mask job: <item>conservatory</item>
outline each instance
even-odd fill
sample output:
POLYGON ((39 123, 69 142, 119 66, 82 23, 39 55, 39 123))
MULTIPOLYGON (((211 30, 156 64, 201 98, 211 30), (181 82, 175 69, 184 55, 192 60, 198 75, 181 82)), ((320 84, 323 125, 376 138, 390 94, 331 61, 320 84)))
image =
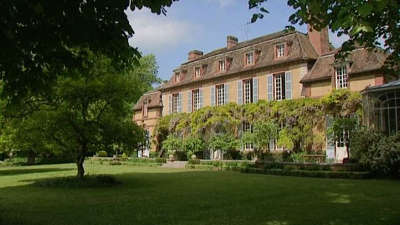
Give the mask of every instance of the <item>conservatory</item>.
POLYGON ((381 131, 387 135, 392 135, 399 131, 400 127, 400 80, 396 80, 382 85, 370 87, 366 89, 362 92, 363 96, 363 102, 364 124, 369 127, 374 128, 381 131))

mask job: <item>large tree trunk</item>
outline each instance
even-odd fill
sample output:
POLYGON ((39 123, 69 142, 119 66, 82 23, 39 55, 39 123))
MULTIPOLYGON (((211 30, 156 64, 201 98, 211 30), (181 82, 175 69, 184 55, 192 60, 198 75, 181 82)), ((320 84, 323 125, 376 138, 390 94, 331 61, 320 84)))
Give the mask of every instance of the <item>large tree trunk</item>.
POLYGON ((84 155, 80 155, 82 156, 78 156, 76 164, 77 164, 77 176, 79 179, 83 179, 85 172, 83 165, 84 159, 85 158, 84 155))
POLYGON ((77 165, 77 176, 79 179, 83 179, 85 172, 83 164, 85 159, 85 156, 87 152, 87 144, 85 143, 81 145, 81 148, 78 154, 76 163, 77 165))
POLYGON ((27 163, 28 165, 32 165, 35 164, 36 154, 34 151, 30 150, 31 151, 28 151, 27 159, 27 163))

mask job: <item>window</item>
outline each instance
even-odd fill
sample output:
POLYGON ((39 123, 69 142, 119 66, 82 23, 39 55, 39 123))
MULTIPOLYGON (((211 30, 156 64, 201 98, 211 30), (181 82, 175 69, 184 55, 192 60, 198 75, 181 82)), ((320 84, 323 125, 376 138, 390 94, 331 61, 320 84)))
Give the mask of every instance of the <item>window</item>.
POLYGON ((253 65, 254 63, 254 56, 253 52, 250 52, 246 54, 246 65, 253 65))
POLYGON ((224 72, 226 69, 225 65, 225 61, 224 60, 220 60, 219 63, 219 70, 220 72, 224 72))
MULTIPOLYGON (((248 132, 252 133, 253 132, 252 127, 250 123, 245 121, 244 123, 243 121, 243 132, 248 132)), ((247 150, 253 150, 253 144, 251 143, 245 143, 244 145, 244 149, 247 150)))
POLYGON ((216 88, 216 105, 224 105, 225 103, 225 91, 224 84, 220 85, 217 85, 216 88))
POLYGON ((253 102, 253 98, 252 100, 253 94, 253 84, 252 79, 248 79, 243 81, 243 90, 244 90, 243 94, 244 104, 250 103, 253 102))
POLYGON ((181 79, 181 75, 178 71, 178 73, 175 73, 175 82, 179 82, 181 79))
POLYGON ((193 106, 193 111, 199 110, 200 108, 200 90, 198 89, 194 90, 192 92, 193 105, 192 108, 193 106))
POLYGON ((200 67, 196 67, 195 69, 194 76, 195 74, 195 78, 199 78, 201 75, 201 71, 200 67))
POLYGON ((173 94, 172 97, 172 113, 177 113, 178 111, 179 98, 179 94, 173 94))
POLYGON ((347 88, 347 83, 348 79, 347 70, 346 66, 335 67, 336 86, 337 89, 347 88))
POLYGON ((343 130, 342 134, 338 140, 337 139, 336 146, 339 147, 345 147, 346 145, 347 140, 348 142, 349 136, 349 135, 347 131, 343 130))
POLYGON ((285 44, 283 43, 276 45, 276 58, 279 58, 285 56, 285 44))
POLYGON ((148 103, 146 100, 143 105, 143 117, 147 117, 148 115, 148 103))
POLYGON ((285 73, 282 73, 274 75, 275 85, 275 90, 274 88, 275 94, 275 100, 281 100, 285 99, 285 73))

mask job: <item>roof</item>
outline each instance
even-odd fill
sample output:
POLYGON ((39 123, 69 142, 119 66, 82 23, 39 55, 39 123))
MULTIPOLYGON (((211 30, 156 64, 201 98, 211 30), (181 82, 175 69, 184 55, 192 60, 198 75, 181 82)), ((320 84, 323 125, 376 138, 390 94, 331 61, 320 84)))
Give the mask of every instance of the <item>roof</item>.
POLYGON ((400 79, 381 85, 375 86, 371 86, 367 88, 363 91, 363 93, 367 93, 374 92, 390 90, 395 89, 400 89, 400 79))
POLYGON ((161 89, 163 90, 181 86, 196 82, 213 79, 237 73, 281 64, 291 62, 303 60, 304 61, 312 60, 315 61, 318 57, 318 55, 312 46, 305 34, 295 31, 281 31, 279 32, 267 35, 247 41, 238 43, 238 44, 231 48, 221 48, 206 54, 194 60, 183 63, 181 66, 173 71, 177 72, 181 71, 181 81, 177 82, 174 81, 174 75, 161 89), (288 44, 288 56, 281 59, 274 59, 274 48, 277 43, 281 43, 283 42, 288 44), (244 66, 244 56, 248 51, 256 50, 261 52, 254 66, 244 66), (223 59, 226 58, 231 58, 232 62, 228 71, 221 73, 217 73, 216 70, 219 59, 223 59), (207 68, 203 75, 199 78, 194 79, 194 71, 196 67, 201 67, 207 64, 207 68))
POLYGON ((143 95, 140 98, 133 108, 134 111, 138 111, 143 109, 142 108, 145 102, 147 102, 148 106, 148 108, 153 108, 162 107, 163 105, 162 106, 161 92, 158 90, 153 90, 148 92, 147 92, 143 95))
MULTIPOLYGON (((388 55, 381 50, 377 49, 372 50, 361 47, 352 51, 346 60, 350 64, 350 68, 347 74, 355 74, 372 71, 376 71, 382 69, 383 66, 388 55)), ((323 80, 327 80, 331 78, 334 73, 334 64, 338 62, 335 59, 335 54, 340 50, 335 50, 319 57, 310 72, 304 76, 301 82, 304 83, 323 80)))

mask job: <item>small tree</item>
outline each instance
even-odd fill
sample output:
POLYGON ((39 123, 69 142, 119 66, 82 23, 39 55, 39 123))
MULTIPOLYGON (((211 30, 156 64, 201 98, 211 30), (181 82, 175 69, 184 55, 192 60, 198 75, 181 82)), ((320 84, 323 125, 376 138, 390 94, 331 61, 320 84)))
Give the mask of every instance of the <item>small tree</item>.
POLYGON ((216 150, 217 150, 221 151, 222 158, 223 160, 223 154, 227 152, 227 151, 236 150, 238 149, 240 145, 240 141, 236 139, 233 135, 229 134, 218 134, 210 138, 209 144, 209 148, 215 151, 216 150))
POLYGON ((190 136, 190 137, 185 138, 183 142, 183 147, 187 154, 187 157, 188 159, 193 155, 204 150, 205 148, 205 144, 203 140, 197 137, 190 136))
POLYGON ((162 143, 162 147, 164 151, 168 152, 168 154, 175 154, 176 151, 181 151, 183 146, 183 144, 182 139, 170 134, 162 143))
POLYGON ((271 151, 270 146, 270 142, 278 137, 278 126, 273 121, 269 120, 267 121, 260 121, 256 122, 253 128, 252 132, 248 131, 243 133, 241 139, 242 145, 244 145, 250 143, 252 144, 254 149, 257 156, 261 156, 260 155, 262 152, 271 151))

